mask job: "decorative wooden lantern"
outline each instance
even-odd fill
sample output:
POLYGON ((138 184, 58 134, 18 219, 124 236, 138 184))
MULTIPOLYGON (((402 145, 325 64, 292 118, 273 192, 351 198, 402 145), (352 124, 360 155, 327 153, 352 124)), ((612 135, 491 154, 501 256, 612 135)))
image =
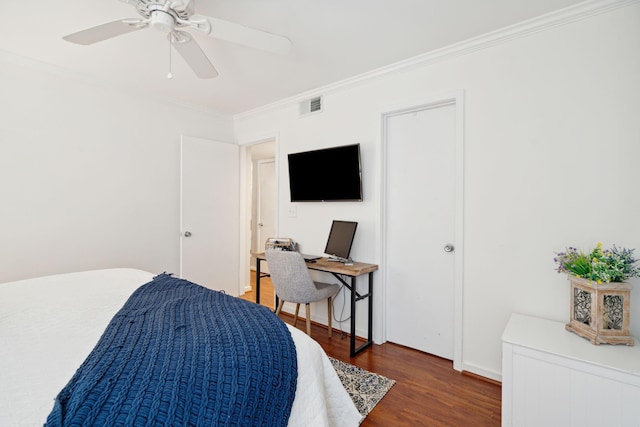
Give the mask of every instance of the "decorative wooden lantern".
POLYGON ((569 276, 571 288, 570 322, 566 325, 566 329, 573 332, 595 344, 601 343, 634 345, 634 339, 629 334, 629 314, 631 285, 627 283, 607 283, 597 284, 595 281, 569 276))

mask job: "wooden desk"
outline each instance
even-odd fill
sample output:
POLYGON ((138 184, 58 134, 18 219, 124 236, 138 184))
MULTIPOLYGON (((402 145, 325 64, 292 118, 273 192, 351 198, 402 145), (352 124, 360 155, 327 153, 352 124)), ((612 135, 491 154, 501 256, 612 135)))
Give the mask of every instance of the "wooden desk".
MULTIPOLYGON (((372 314, 373 302, 372 298, 373 280, 373 272, 377 270, 379 265, 356 262, 351 265, 345 265, 340 262, 333 262, 328 260, 328 258, 320 258, 312 262, 307 262, 307 267, 312 270, 330 273, 351 291, 350 340, 350 356, 353 357, 368 347, 373 343, 372 338, 372 314), (367 341, 356 349, 356 302, 363 300, 368 299, 368 324, 367 341), (358 294, 356 287, 356 277, 368 274, 368 290, 366 294, 358 294), (348 281, 346 280, 341 276, 348 276, 348 281)), ((266 257, 264 253, 252 254, 256 259, 256 303, 260 302, 260 292, 261 262, 266 261, 266 257)))

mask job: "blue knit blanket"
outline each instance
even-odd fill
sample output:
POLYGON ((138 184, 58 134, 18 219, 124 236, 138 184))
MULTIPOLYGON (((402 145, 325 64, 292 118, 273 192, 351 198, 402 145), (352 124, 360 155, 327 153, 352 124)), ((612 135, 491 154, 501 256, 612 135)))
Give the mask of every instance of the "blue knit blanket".
POLYGON ((137 289, 111 321, 96 346, 55 400, 54 406, 45 426, 286 426, 296 390, 297 372, 296 350, 289 331, 282 321, 267 308, 163 274, 137 289))

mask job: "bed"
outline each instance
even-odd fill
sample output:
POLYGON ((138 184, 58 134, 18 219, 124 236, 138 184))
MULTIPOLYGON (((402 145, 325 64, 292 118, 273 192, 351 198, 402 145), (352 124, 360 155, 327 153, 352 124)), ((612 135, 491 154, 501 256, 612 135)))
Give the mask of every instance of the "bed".
MULTIPOLYGON (((146 271, 122 268, 71 273, 0 284, 0 426, 41 426, 52 412, 56 398, 88 357, 93 354, 106 329, 113 323, 114 315, 120 311, 143 284, 151 282, 155 275, 146 271)), ((361 417, 337 376, 328 358, 319 345, 302 332, 286 325, 295 346, 297 370, 295 381, 295 397, 290 407, 289 426, 356 426, 361 422, 361 417)), ((219 420, 209 420, 207 425, 225 425, 219 420)))

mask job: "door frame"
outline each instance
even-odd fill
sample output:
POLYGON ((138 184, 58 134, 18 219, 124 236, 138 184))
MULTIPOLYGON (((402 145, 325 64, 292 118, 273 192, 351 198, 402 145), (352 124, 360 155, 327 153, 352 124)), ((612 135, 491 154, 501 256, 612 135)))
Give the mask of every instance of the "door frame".
POLYGON ((279 227, 279 185, 280 181, 278 153, 279 155, 279 133, 276 132, 268 134, 244 139, 239 141, 241 162, 240 163, 240 262, 240 269, 239 273, 240 281, 240 292, 242 296, 245 291, 249 290, 250 278, 249 273, 251 266, 250 260, 251 244, 251 226, 250 222, 251 214, 251 183, 247 182, 247 169, 251 167, 250 162, 247 161, 247 152, 251 146, 268 142, 274 142, 276 202, 275 211, 275 222, 274 226, 277 234, 279 227))
POLYGON ((376 309, 380 314, 377 329, 381 331, 381 342, 387 342, 387 309, 388 279, 386 266, 387 262, 386 244, 387 228, 386 204, 388 197, 388 134, 387 122, 390 117, 415 111, 420 111, 447 105, 455 105, 455 158, 454 162, 455 198, 454 253, 454 301, 453 340, 454 344, 453 355, 453 368, 459 371, 463 370, 462 356, 463 344, 463 334, 464 256, 464 205, 464 92, 463 89, 430 97, 408 100, 397 104, 385 106, 380 109, 381 137, 381 204, 380 208, 381 222, 380 237, 381 241, 379 258, 381 263, 382 282, 376 309))

